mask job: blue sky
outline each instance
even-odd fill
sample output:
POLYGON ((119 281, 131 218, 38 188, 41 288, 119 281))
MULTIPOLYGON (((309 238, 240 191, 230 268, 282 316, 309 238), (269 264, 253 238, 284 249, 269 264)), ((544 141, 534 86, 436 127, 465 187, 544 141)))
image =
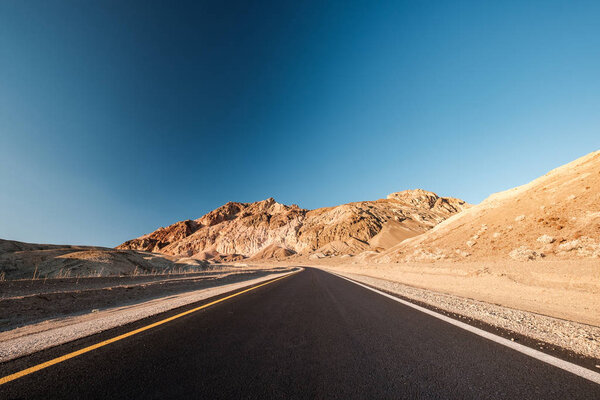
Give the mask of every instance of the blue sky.
POLYGON ((33 242, 90 244, 111 246, 182 219, 196 218, 228 201, 256 201, 273 196, 280 202, 311 208, 384 197, 389 193, 415 187, 477 203, 492 193, 525 183, 553 168, 600 148, 600 2, 557 1, 417 1, 391 2, 355 1, 276 2, 38 1, 0 1, 0 238, 33 242))

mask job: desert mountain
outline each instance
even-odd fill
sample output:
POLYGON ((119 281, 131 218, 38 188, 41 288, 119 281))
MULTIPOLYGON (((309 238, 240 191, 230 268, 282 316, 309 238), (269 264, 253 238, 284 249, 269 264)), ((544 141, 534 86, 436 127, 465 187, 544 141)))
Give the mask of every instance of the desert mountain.
POLYGON ((356 254, 368 249, 384 250, 402 240, 425 232, 444 220, 468 207, 464 201, 453 198, 439 197, 434 193, 418 189, 394 193, 384 199, 351 203, 333 207, 308 210, 300 208, 296 205, 289 206, 276 202, 273 198, 253 203, 230 202, 195 220, 181 221, 120 245, 117 249, 130 249, 157 252, 170 255, 192 257, 200 259, 216 259, 225 257, 282 258, 295 253, 305 255, 309 254, 328 255, 356 254), (386 233, 385 238, 376 236, 382 232, 386 233))
POLYGON ((600 257, 600 150, 558 168, 525 185, 492 195, 481 203, 453 216, 422 235, 408 239, 380 254, 367 253, 371 260, 382 262, 401 262, 410 261, 510 259, 520 260, 600 257))

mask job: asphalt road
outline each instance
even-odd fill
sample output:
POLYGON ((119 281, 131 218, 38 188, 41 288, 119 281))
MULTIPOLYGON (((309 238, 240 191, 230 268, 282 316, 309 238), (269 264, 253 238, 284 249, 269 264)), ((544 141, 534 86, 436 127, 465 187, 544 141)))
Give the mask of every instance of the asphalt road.
MULTIPOLYGON (((21 398, 143 399, 194 398, 354 398, 497 399, 600 399, 600 385, 594 383, 473 334, 320 270, 308 269, 302 272, 66 361, 0 386, 0 399, 21 398)), ((0 366, 0 377, 134 328, 134 324, 39 353, 0 366)))

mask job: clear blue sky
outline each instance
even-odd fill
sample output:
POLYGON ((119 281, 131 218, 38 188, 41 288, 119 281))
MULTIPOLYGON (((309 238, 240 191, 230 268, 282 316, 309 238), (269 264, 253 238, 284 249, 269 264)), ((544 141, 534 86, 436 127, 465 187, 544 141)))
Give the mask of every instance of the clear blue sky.
POLYGON ((477 203, 491 193, 523 184, 557 166, 600 148, 600 2, 560 1, 313 1, 236 2, 77 1, 0 1, 0 238, 33 242, 91 244, 111 246, 179 220, 198 217, 230 200, 248 202, 274 197, 281 202, 311 208, 384 197, 391 192, 418 187, 477 203))

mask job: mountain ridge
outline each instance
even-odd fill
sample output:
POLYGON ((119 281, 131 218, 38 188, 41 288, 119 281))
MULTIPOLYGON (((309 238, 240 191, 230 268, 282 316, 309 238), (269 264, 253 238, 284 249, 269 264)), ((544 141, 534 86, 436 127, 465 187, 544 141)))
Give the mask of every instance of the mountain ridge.
POLYGON ((402 227, 407 238, 424 232, 450 216, 471 206, 462 200, 449 197, 441 197, 434 193, 420 189, 391 193, 387 198, 371 201, 362 201, 311 210, 301 208, 297 205, 287 205, 279 203, 273 198, 251 203, 229 202, 194 220, 180 221, 119 245, 116 249, 144 250, 172 255, 211 259, 224 255, 238 255, 242 258, 253 257, 269 246, 280 247, 280 252, 273 248, 263 254, 303 254, 322 253, 330 255, 355 254, 370 248, 369 240, 375 236, 391 221, 402 227))

